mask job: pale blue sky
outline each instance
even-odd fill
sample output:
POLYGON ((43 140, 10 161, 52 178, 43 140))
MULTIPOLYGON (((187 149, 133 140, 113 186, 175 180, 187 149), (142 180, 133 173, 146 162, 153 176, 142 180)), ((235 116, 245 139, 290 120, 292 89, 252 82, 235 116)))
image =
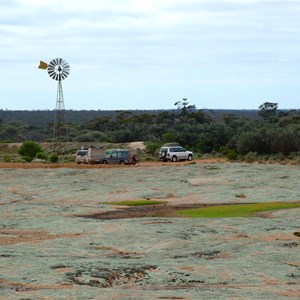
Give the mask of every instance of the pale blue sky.
POLYGON ((59 56, 69 62, 71 70, 68 78, 63 81, 65 108, 77 110, 86 109, 116 110, 129 109, 166 109, 175 108, 174 103, 184 97, 198 108, 225 109, 257 109, 259 105, 267 101, 279 103, 279 108, 284 109, 300 108, 300 0, 223 0, 51 0, 0 0, 0 109, 42 110, 55 108, 57 83, 48 76, 47 71, 38 69, 39 59, 48 62, 59 56))

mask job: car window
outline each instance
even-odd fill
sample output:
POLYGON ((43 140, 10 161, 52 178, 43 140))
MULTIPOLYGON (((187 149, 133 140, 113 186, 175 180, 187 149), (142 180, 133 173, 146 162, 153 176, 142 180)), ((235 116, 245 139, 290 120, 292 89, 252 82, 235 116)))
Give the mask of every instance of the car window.
POLYGON ((108 150, 105 152, 105 156, 108 157, 112 154, 112 151, 111 150, 108 150))
POLYGON ((87 151, 77 151, 77 155, 84 156, 87 154, 87 151))

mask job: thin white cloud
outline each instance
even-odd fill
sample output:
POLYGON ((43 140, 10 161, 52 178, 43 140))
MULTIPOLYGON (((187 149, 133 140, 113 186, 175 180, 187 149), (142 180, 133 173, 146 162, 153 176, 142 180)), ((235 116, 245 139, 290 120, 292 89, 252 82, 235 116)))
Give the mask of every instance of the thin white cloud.
MULTIPOLYGON (((7 78, 8 83, 0 83, 0 97, 18 101, 17 90, 9 93, 15 85, 26 86, 29 99, 30 89, 34 95, 35 86, 31 83, 30 76, 41 83, 44 79, 35 64, 41 59, 48 61, 56 57, 62 57, 71 63, 71 72, 68 82, 77 93, 74 97, 84 97, 85 88, 91 89, 90 94, 92 98, 98 98, 102 90, 107 90, 107 98, 125 97, 135 105, 134 98, 138 98, 136 86, 144 87, 147 94, 156 87, 161 91, 164 85, 168 88, 159 96, 167 98, 169 89, 189 89, 194 96, 199 90, 199 86, 219 84, 226 98, 226 84, 244 86, 257 84, 261 90, 261 83, 282 85, 282 90, 287 82, 294 82, 300 77, 295 70, 299 67, 300 39, 300 1, 232 0, 217 1, 211 0, 153 0, 149 1, 131 0, 78 0, 74 1, 60 0, 14 0, 0 2, 1 69, 0 74, 1 78, 7 78), (117 85, 126 88, 127 93, 116 95, 112 88, 117 85), (14 78, 24 77, 22 82, 15 83, 14 78)), ((96 105, 91 98, 90 108, 96 105)))

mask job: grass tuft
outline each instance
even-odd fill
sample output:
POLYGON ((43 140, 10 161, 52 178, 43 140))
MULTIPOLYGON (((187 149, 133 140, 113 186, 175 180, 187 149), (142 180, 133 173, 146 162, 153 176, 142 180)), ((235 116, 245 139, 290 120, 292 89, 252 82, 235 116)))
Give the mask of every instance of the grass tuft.
POLYGON ((269 203, 262 203, 244 204, 222 205, 192 209, 178 211, 177 215, 181 217, 200 218, 223 218, 244 217, 253 217, 256 213, 270 211, 285 209, 296 208, 300 207, 300 203, 278 202, 271 202, 269 203))

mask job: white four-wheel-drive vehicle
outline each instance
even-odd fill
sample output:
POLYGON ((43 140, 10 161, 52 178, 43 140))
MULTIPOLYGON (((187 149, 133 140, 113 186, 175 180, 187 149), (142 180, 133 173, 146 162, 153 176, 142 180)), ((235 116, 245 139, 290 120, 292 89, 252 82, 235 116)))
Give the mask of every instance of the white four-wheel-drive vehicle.
POLYGON ((88 153, 88 150, 84 149, 79 149, 81 150, 77 150, 76 153, 75 158, 75 162, 79 164, 81 163, 85 163, 85 158, 88 153))
POLYGON ((181 160, 185 160, 192 161, 193 159, 193 152, 185 150, 182 146, 178 145, 165 145, 160 148, 160 150, 159 155, 161 160, 166 161, 170 161, 175 162, 181 160))

